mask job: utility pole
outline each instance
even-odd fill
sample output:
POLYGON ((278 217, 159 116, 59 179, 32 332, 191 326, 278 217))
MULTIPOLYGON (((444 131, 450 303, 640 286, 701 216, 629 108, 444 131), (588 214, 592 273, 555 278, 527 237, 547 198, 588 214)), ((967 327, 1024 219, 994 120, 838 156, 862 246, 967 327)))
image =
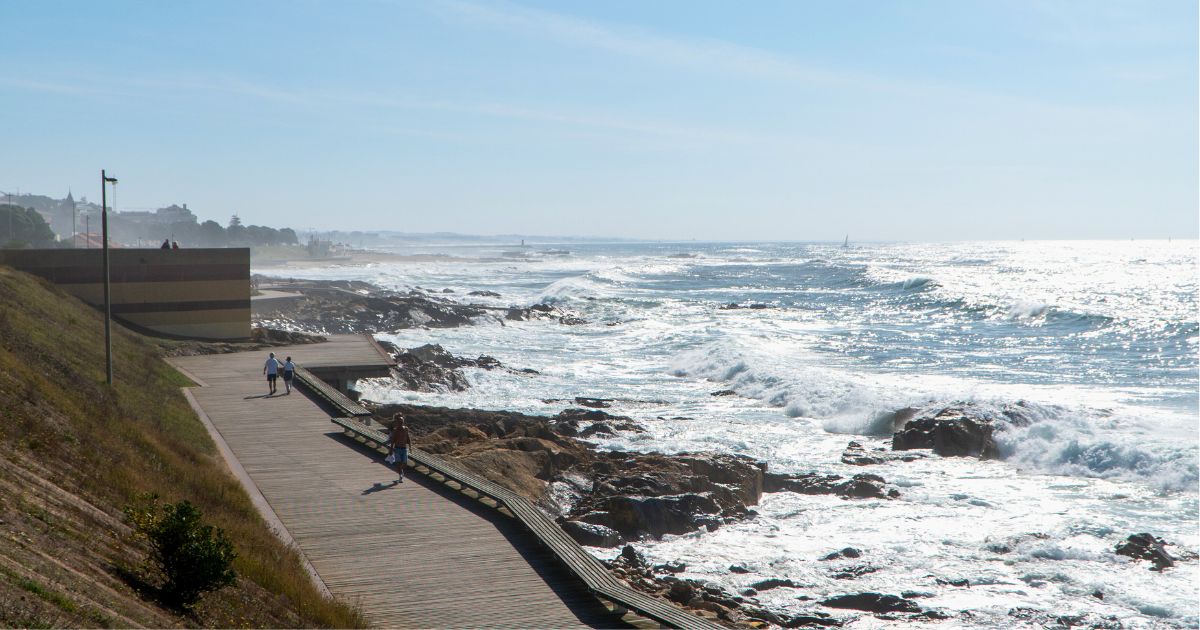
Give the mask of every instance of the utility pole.
POLYGON ((69 190, 69 195, 72 199, 72 214, 73 218, 72 231, 72 236, 71 247, 74 248, 77 246, 77 217, 76 204, 73 197, 69 190))
POLYGON ((103 282, 105 349, 106 353, 106 382, 111 387, 113 381, 112 372, 111 333, 110 273, 109 252, 106 191, 108 183, 116 184, 118 180, 107 176, 105 170, 102 169, 102 210, 103 282))

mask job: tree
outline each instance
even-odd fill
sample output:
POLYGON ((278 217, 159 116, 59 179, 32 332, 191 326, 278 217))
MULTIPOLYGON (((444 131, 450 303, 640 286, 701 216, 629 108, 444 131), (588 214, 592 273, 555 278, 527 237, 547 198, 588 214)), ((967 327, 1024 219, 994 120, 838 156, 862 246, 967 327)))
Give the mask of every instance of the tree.
POLYGON ((32 208, 23 208, 16 205, 0 204, 0 243, 7 247, 43 247, 52 246, 55 242, 55 235, 49 226, 38 212, 32 208))

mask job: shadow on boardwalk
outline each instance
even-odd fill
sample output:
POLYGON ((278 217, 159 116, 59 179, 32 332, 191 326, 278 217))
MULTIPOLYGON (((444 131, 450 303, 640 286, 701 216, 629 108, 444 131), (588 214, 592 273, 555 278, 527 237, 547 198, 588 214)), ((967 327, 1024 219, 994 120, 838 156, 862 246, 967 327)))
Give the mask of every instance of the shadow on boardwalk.
MULTIPOLYGON (((373 462, 378 469, 378 479, 363 479, 362 495, 399 491, 409 484, 416 484, 490 523, 537 573, 578 619, 579 624, 600 628, 629 628, 634 627, 624 622, 620 615, 609 610, 534 536, 525 530, 520 522, 446 485, 417 472, 410 468, 403 485, 394 483, 396 478, 395 467, 383 463, 383 455, 340 432, 325 434, 334 441, 354 450, 373 462)), ((470 601, 472 594, 463 592, 464 604, 470 601)))

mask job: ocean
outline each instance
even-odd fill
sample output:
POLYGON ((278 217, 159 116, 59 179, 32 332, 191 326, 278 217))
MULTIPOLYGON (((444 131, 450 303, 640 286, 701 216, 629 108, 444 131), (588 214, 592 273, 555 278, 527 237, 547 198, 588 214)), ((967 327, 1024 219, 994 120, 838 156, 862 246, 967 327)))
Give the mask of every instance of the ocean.
MULTIPOLYGON (((757 596, 767 607, 796 612, 829 595, 870 591, 919 594, 922 607, 971 612, 953 619, 955 627, 1020 626, 1021 609, 1112 619, 1127 627, 1198 626, 1200 381, 1197 241, 1064 241, 895 244, 699 243, 540 244, 529 247, 448 243, 404 249, 398 253, 450 253, 447 261, 255 271, 303 278, 364 280, 393 289, 451 289, 461 301, 469 291, 488 290, 501 295, 469 300, 500 306, 550 303, 578 314, 586 324, 482 318, 476 326, 437 330, 408 329, 376 336, 404 347, 436 342, 458 356, 492 355, 512 368, 534 368, 540 375, 467 369, 472 388, 461 393, 417 393, 399 389, 388 379, 361 381, 358 390, 368 400, 556 414, 575 396, 618 399, 609 412, 633 417, 649 431, 598 440, 602 448, 647 451, 717 450, 766 460, 774 472, 878 473, 903 492, 896 502, 779 493, 764 495, 755 518, 716 530, 638 544, 652 562, 683 561, 687 577, 713 581, 734 592, 764 578, 789 578, 803 587, 769 590, 757 596), (1021 402, 1035 422, 997 432, 1001 461, 937 457, 861 468, 840 463, 841 452, 852 439, 872 448, 890 445, 890 426, 880 415, 906 407, 934 408, 965 401, 989 413, 1021 402), (1190 556, 1162 574, 1112 552, 1118 542, 1138 531, 1159 535, 1190 556), (852 580, 834 578, 821 556, 849 545, 863 551, 859 563, 876 569, 852 580), (749 574, 729 573, 731 563, 747 566, 749 574), (969 588, 947 584, 965 578, 969 588)), ((880 627, 892 622, 865 616, 852 627, 880 627)))

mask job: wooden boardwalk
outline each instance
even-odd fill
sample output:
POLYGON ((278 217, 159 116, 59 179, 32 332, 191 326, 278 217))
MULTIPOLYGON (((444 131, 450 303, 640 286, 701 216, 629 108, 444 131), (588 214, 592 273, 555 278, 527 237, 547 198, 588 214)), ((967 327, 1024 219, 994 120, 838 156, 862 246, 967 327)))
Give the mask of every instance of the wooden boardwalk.
MULTIPOLYGON (((320 406, 295 389, 291 395, 266 396, 267 384, 261 372, 267 351, 174 358, 171 362, 204 386, 189 391, 330 591, 337 597, 359 606, 374 626, 437 628, 486 627, 502 628, 622 627, 621 618, 611 613, 523 529, 519 523, 411 471, 404 484, 395 484, 396 473, 383 465, 378 454, 343 436, 320 406)), ((275 348, 277 357, 291 355, 298 365, 370 364, 386 361, 364 337, 333 336, 329 343, 275 348)))

